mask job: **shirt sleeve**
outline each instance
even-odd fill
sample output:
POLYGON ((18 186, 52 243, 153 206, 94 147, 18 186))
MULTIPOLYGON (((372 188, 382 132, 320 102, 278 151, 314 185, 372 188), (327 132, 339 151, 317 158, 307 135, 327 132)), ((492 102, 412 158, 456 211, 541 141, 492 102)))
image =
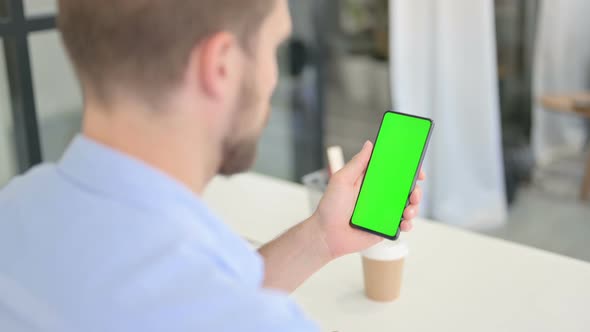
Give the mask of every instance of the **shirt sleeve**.
POLYGON ((86 307, 75 316, 82 319, 75 324, 77 331, 169 331, 182 332, 186 331, 229 332, 268 332, 272 331, 291 332, 312 332, 319 331, 317 326, 305 316, 301 310, 287 294, 245 284, 225 273, 212 260, 186 261, 175 256, 150 262, 148 266, 139 268, 123 279, 120 284, 111 284, 101 293, 105 294, 99 307, 86 307))

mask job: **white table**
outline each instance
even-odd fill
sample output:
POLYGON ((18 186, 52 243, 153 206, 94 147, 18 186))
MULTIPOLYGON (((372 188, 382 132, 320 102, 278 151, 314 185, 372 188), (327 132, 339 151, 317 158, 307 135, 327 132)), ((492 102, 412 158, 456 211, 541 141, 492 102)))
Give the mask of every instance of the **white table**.
MULTIPOLYGON (((319 322, 325 331, 590 331, 590 264, 539 250, 447 227, 441 224, 418 220, 412 233, 403 235, 410 245, 410 255, 406 265, 402 295, 398 301, 390 304, 382 304, 370 301, 363 296, 361 263, 358 255, 350 255, 331 263, 306 282, 293 296, 312 317, 319 322)), ((216 178, 205 194, 205 201, 240 234, 255 241, 266 242, 309 215, 308 192, 303 186, 253 174, 245 174, 228 179, 216 178)))

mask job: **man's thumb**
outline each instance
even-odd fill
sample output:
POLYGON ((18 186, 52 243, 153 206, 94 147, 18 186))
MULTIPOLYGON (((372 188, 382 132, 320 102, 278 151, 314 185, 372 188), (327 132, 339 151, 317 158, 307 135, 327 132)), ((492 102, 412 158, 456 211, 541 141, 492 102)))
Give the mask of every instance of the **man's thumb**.
POLYGON ((373 148, 373 144, 368 140, 364 145, 360 152, 339 172, 339 176, 345 181, 349 183, 354 184, 357 180, 365 171, 369 162, 373 148))

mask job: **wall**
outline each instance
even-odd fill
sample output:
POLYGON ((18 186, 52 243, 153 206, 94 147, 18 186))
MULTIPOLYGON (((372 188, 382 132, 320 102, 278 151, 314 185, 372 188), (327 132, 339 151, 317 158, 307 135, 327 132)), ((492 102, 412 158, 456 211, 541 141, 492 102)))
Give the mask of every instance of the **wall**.
POLYGON ((43 155, 45 161, 57 161, 72 137, 79 131, 82 111, 82 99, 77 80, 61 43, 58 32, 54 30, 32 34, 29 38, 31 50, 31 62, 36 101, 43 155))
MULTIPOLYGON (((14 148, 13 129, 8 86, 6 80, 6 69, 4 57, 0 57, 0 186, 7 182, 17 171, 16 158, 14 148)), ((3 54, 3 44, 0 42, 0 54, 3 54)))
POLYGON ((27 16, 43 15, 48 14, 53 14, 57 12, 57 0, 24 0, 25 12, 27 16))

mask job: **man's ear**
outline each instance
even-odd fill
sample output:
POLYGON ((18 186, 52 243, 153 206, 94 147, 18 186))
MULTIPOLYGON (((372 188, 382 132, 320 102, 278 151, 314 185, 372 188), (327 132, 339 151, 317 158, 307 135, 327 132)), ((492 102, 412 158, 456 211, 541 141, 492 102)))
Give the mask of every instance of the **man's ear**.
POLYGON ((189 68, 196 68, 196 78, 203 90, 203 93, 213 99, 220 100, 227 99, 238 77, 239 60, 238 56, 240 48, 238 41, 234 35, 226 32, 219 32, 203 40, 196 49, 192 52, 190 62, 196 66, 190 65, 189 68))

